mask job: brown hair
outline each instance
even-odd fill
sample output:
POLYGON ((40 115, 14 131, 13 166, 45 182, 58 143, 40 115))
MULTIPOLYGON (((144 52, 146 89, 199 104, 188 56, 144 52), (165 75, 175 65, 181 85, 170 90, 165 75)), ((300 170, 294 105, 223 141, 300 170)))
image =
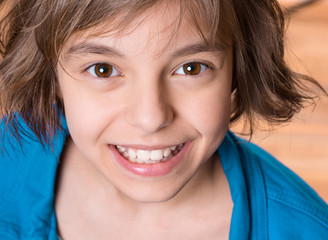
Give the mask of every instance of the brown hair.
MULTIPOLYGON (((14 0, 10 1, 0 0, 0 9, 8 9, 0 20, 0 116, 6 117, 8 125, 18 137, 17 112, 23 118, 42 143, 48 143, 51 138, 60 126, 60 119, 59 112, 63 112, 61 100, 57 97, 57 80, 56 69, 59 53, 66 40, 74 33, 98 26, 105 21, 113 22, 112 29, 121 29, 131 23, 135 17, 150 8, 164 2, 156 0, 14 0)), ((295 73, 287 66, 284 60, 284 16, 278 3, 274 0, 250 0, 246 1, 234 0, 180 0, 181 12, 180 19, 185 14, 207 43, 215 45, 216 41, 224 42, 226 46, 232 48, 234 55, 233 87, 232 91, 233 101, 233 107, 231 115, 231 123, 244 116, 249 123, 251 134, 253 131, 254 119, 259 118, 271 123, 278 123, 290 120, 294 114, 302 108, 305 102, 313 98, 306 93, 306 83, 311 83, 324 90, 316 81, 309 77, 295 73)), ((166 0, 167 5, 172 1, 166 0)))

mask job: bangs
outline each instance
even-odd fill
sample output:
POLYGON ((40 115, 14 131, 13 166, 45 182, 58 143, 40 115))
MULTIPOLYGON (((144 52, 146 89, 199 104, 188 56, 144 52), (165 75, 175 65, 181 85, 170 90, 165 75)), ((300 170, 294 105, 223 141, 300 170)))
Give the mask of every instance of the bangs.
POLYGON ((42 23, 35 30, 36 40, 41 51, 46 54, 48 59, 57 59, 64 44, 73 34, 88 30, 90 36, 97 36, 105 34, 121 34, 127 27, 131 27, 132 31, 138 27, 142 22, 148 20, 149 14, 140 20, 140 16, 149 10, 151 14, 157 14, 159 9, 169 11, 173 8, 178 10, 179 14, 173 19, 174 29, 172 36, 178 31, 182 21, 182 19, 186 19, 199 34, 203 38, 205 43, 215 48, 217 42, 219 41, 225 45, 229 43, 229 38, 226 32, 228 28, 220 23, 220 16, 219 1, 213 1, 205 0, 201 1, 191 0, 174 0, 170 1, 148 0, 143 1, 137 0, 121 0, 117 1, 99 0, 76 0, 74 1, 52 1, 50 8, 45 11, 46 15, 42 23))

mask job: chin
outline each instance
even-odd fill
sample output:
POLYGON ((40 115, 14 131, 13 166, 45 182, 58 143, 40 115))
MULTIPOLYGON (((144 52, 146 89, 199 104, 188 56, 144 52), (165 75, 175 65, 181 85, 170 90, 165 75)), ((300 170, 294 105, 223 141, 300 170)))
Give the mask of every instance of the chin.
POLYGON ((146 185, 140 189, 134 189, 134 191, 133 192, 129 191, 121 192, 121 194, 123 194, 132 200, 136 202, 145 203, 161 203, 169 201, 175 198, 180 192, 183 189, 184 185, 180 187, 175 188, 169 187, 171 188, 166 188, 165 185, 161 185, 158 187, 153 188, 149 186, 146 185))

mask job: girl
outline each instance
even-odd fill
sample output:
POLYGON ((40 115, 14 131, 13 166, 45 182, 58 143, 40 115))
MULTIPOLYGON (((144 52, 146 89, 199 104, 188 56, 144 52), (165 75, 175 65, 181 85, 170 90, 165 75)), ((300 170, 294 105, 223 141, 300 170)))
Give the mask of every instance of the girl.
POLYGON ((284 63, 284 18, 278 3, 273 0, 162 1, 138 0, 121 1, 115 0, 17 0, 0 2, 1 9, 5 9, 1 19, 0 107, 1 111, 0 214, 0 239, 246 239, 328 239, 328 206, 310 187, 263 150, 235 136, 229 129, 229 125, 244 116, 252 134, 255 119, 261 119, 271 124, 288 121, 311 97, 306 92, 306 84, 322 87, 311 78, 292 72, 284 63))

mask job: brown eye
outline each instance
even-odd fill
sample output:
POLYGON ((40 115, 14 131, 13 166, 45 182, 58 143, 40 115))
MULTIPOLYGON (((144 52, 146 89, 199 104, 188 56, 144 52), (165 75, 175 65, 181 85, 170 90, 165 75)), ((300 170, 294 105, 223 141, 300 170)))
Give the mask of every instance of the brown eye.
POLYGON ((199 63, 190 63, 185 65, 184 64, 183 69, 185 74, 190 75, 198 75, 201 71, 201 64, 199 63))
POLYGON ((95 67, 95 73, 98 77, 105 78, 110 76, 112 72, 112 66, 111 66, 107 64, 96 64, 95 67))
POLYGON ((208 68, 210 68, 206 65, 201 63, 195 62, 191 62, 186 64, 185 64, 180 67, 175 73, 175 74, 182 75, 188 75, 193 76, 198 75, 203 72, 208 68))
POLYGON ((98 63, 89 67, 87 70, 92 76, 100 78, 107 78, 120 75, 119 71, 116 68, 109 64, 105 63, 98 63))

